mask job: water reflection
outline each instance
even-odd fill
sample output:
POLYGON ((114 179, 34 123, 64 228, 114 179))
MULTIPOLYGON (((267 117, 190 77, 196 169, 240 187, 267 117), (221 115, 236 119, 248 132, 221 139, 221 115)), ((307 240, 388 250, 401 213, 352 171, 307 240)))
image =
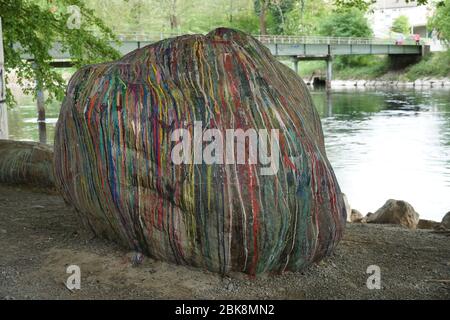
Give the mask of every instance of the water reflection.
POLYGON ((333 115, 329 116, 328 103, 325 92, 313 92, 313 98, 322 117, 327 151, 342 189, 347 195, 353 207, 365 213, 376 210, 389 198, 402 199, 411 203, 423 218, 438 220, 450 209, 450 92, 440 91, 423 92, 417 91, 352 91, 332 92, 333 115))
MULTIPOLYGON (((422 218, 440 220, 445 213, 450 210, 450 92, 434 90, 430 91, 361 91, 361 88, 345 91, 335 91, 330 95, 323 91, 313 91, 313 99, 322 118, 328 156, 333 166, 342 189, 347 195, 352 206, 364 213, 377 210, 388 198, 402 199, 411 203, 420 214, 422 218)), ((8 111, 10 139, 39 141, 36 103, 29 97, 19 97, 20 106, 8 111)), ((58 116, 60 104, 54 103, 46 108, 46 133, 49 143, 53 143, 55 124, 58 116)))
POLYGON ((29 96, 21 96, 16 98, 18 102, 18 106, 8 109, 9 139, 20 140, 41 141, 45 138, 48 144, 53 144, 55 125, 59 114, 60 104, 59 102, 55 102, 46 107, 46 122, 37 121, 37 109, 36 102, 29 96))

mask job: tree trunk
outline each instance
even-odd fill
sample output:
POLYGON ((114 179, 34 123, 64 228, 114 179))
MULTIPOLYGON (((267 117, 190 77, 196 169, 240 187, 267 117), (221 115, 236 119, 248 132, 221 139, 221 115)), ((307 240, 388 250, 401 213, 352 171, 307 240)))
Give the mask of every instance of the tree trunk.
POLYGON ((171 2, 170 9, 169 19, 171 31, 172 31, 178 28, 178 19, 176 9, 176 0, 172 0, 171 2))
POLYGON ((7 111, 5 100, 6 98, 5 74, 4 63, 3 42, 2 29, 2 22, 0 16, 0 139, 8 139, 9 134, 8 130, 7 111))
POLYGON ((42 89, 38 88, 37 97, 37 105, 38 117, 37 121, 38 123, 39 137, 39 141, 42 143, 47 143, 46 123, 45 104, 44 91, 43 93, 42 89))
POLYGON ((260 29, 260 33, 261 35, 265 35, 267 34, 267 30, 266 19, 269 0, 260 0, 260 6, 261 6, 260 10, 259 21, 260 29))
POLYGON ((42 83, 38 77, 38 67, 35 62, 34 64, 33 62, 33 67, 35 70, 35 78, 36 76, 35 85, 36 94, 37 110, 38 117, 37 119, 39 134, 39 141, 42 143, 47 143, 46 129, 46 125, 45 104, 45 100, 42 83))

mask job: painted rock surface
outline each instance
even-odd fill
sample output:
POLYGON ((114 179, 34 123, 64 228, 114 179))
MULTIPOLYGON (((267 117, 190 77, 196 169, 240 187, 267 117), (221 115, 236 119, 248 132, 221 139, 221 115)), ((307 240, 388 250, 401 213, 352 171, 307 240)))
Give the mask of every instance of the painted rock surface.
POLYGON ((21 184, 35 187, 50 191, 54 189, 53 168, 53 151, 51 147, 45 144, 33 142, 8 140, 4 140, 0 139, 0 183, 17 184, 21 184))
POLYGON ((297 271, 329 254, 342 236, 346 218, 343 199, 333 171, 326 157, 320 120, 304 83, 294 72, 276 60, 264 46, 252 37, 237 31, 221 28, 206 35, 190 35, 165 40, 134 51, 115 62, 87 66, 77 71, 70 81, 57 126, 55 142, 55 179, 58 188, 66 200, 75 207, 85 222, 95 233, 160 260, 199 267, 222 273, 237 271, 253 274, 264 272, 297 271), (248 133, 243 140, 227 133, 248 133), (239 161, 239 152, 244 155, 244 161, 239 161))

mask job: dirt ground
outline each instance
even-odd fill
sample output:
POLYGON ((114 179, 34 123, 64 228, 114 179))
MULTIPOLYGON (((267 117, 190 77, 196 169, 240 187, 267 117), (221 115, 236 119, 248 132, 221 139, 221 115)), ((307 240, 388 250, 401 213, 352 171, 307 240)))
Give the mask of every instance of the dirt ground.
POLYGON ((411 230, 385 225, 349 224, 345 236, 332 256, 300 273, 287 273, 280 275, 265 275, 253 279, 239 273, 224 277, 202 270, 159 262, 146 257, 139 266, 132 266, 131 259, 133 253, 95 237, 84 231, 74 211, 57 195, 50 195, 24 188, 0 185, 0 299, 433 299, 450 299, 450 236, 427 230, 411 230), (72 291, 65 287, 67 266, 74 264, 81 267, 81 289, 72 291), (369 290, 365 284, 369 276, 366 272, 369 265, 378 265, 381 271, 381 289, 369 290))

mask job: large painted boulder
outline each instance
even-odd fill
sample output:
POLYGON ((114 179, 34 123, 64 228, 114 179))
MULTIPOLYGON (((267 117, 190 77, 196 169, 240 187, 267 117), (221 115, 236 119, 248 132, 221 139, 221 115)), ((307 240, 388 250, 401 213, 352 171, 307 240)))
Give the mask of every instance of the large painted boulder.
POLYGON ((220 28, 206 35, 188 35, 164 40, 134 51, 115 62, 87 66, 77 71, 70 81, 57 125, 55 143, 55 178, 57 187, 67 201, 75 207, 85 222, 95 233, 160 260, 199 267, 224 274, 233 271, 255 274, 267 272, 297 271, 329 254, 341 238, 346 219, 343 199, 333 171, 326 157, 321 123, 305 84, 295 73, 274 58, 266 47, 250 36, 238 31, 220 28))

